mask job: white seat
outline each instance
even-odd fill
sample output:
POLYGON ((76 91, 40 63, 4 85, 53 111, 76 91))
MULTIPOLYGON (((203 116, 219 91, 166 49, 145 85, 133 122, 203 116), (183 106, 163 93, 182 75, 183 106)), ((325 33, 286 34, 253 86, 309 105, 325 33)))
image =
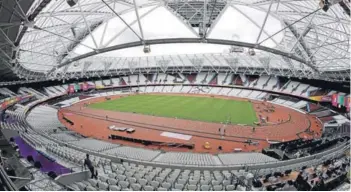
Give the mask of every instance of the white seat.
POLYGON ((124 181, 126 178, 126 176, 124 175, 117 175, 117 179, 120 181, 124 181))
POLYGON ((95 188, 91 186, 87 186, 86 189, 86 191, 96 191, 96 189, 95 188))
POLYGON ((110 191, 120 191, 121 189, 119 186, 115 185, 110 185, 109 188, 110 191))
POLYGON ((135 191, 140 191, 142 187, 141 185, 137 183, 133 183, 132 185, 131 183, 131 188, 135 191))
POLYGON ((225 180, 222 182, 224 187, 226 187, 226 186, 231 184, 231 181, 229 180, 225 180))
POLYGON ((107 182, 107 180, 107 179, 109 179, 104 176, 99 176, 99 180, 103 182, 107 182))
POLYGON ((96 187, 98 182, 97 181, 93 179, 89 179, 88 182, 92 185, 90 186, 96 187))
POLYGON ((144 190, 147 191, 154 191, 154 187, 149 185, 145 185, 147 186, 144 186, 144 190))
POLYGON ((122 189, 124 189, 128 188, 129 184, 129 182, 125 181, 119 181, 118 183, 119 187, 120 185, 122 189))
POLYGON ((108 177, 111 178, 115 179, 117 176, 118 175, 114 173, 110 173, 109 172, 108 177))
POLYGON ((214 191, 221 191, 223 187, 221 186, 223 185, 216 185, 214 186, 213 187, 214 191))
POLYGON ((133 177, 131 177, 126 180, 130 181, 128 182, 132 184, 137 182, 137 179, 133 177))
POLYGON ((73 183, 68 186, 69 187, 74 190, 77 191, 81 190, 79 189, 78 185, 77 185, 73 183))
POLYGON ((145 178, 148 182, 151 182, 155 176, 154 174, 148 174, 150 175, 146 175, 145 178))
POLYGON ((166 190, 168 189, 161 187, 156 190, 158 191, 168 191, 166 190))
POLYGON ((244 186, 238 185, 237 190, 238 191, 246 191, 246 188, 244 186))
POLYGON ((155 188, 159 188, 157 187, 161 184, 157 181, 151 181, 150 185, 151 183, 151 187, 152 186, 155 188))
POLYGON ((81 191, 84 191, 86 187, 86 185, 81 182, 76 182, 76 184, 81 191))
POLYGON ((164 183, 162 183, 162 187, 168 189, 170 189, 171 185, 170 183, 166 182, 164 183))
POLYGON ((211 183, 213 186, 221 184, 220 183, 220 182, 216 180, 212 180, 211 183))
POLYGON ((139 179, 138 182, 141 186, 145 186, 146 185, 148 181, 145 179, 139 179))
POLYGON ((175 189, 177 189, 181 190, 185 187, 183 186, 185 185, 179 183, 175 184, 175 189))
POLYGON ((134 174, 134 176, 136 179, 140 179, 144 177, 143 176, 141 173, 138 173, 134 174))
POLYGON ((200 184, 203 185, 208 185, 210 181, 211 180, 200 180, 200 184))
POLYGON ((117 185, 118 181, 116 179, 110 178, 109 177, 108 182, 110 185, 117 185))
POLYGON ((233 191, 235 187, 233 186, 235 185, 227 185, 226 188, 227 191, 233 191))
POLYGON ((183 179, 179 179, 177 182, 177 183, 182 184, 183 184, 183 185, 187 183, 187 180, 183 179))
POLYGON ((155 179, 157 182, 162 183, 163 182, 165 178, 163 177, 156 177, 155 179))
POLYGON ((116 173, 120 175, 123 175, 124 173, 124 171, 122 170, 117 170, 116 173))
POLYGON ((188 184, 187 189, 191 191, 195 191, 197 188, 197 186, 195 185, 189 185, 188 184))
POLYGON ((192 180, 189 180, 189 184, 192 185, 197 185, 197 184, 199 180, 195 179, 197 180, 190 179, 192 180))
POLYGON ((216 176, 216 180, 220 182, 220 184, 223 180, 223 177, 221 176, 216 176))
POLYGON ((210 190, 210 186, 208 185, 201 185, 200 189, 202 190, 200 191, 209 191, 210 190))
POLYGON ((130 177, 134 175, 134 172, 130 171, 129 171, 124 174, 128 177, 130 177))
POLYGON ((102 183, 99 183, 98 188, 101 190, 105 190, 105 192, 108 188, 108 184, 104 182, 100 182, 102 183))

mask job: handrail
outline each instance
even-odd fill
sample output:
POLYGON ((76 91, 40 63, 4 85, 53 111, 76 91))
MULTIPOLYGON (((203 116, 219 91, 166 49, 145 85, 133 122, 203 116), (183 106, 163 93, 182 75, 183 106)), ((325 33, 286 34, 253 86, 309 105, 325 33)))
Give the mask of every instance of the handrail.
POLYGON ((0 178, 2 183, 8 190, 9 191, 18 191, 17 187, 16 187, 12 181, 6 173, 6 172, 3 168, 1 164, 0 167, 0 178))

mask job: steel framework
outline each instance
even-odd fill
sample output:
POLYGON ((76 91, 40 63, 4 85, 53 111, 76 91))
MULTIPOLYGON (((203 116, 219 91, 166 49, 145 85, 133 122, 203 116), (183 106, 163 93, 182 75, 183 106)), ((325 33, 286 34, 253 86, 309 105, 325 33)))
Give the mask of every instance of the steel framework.
POLYGON ((11 72, 16 74, 19 78, 31 80, 73 78, 77 74, 81 77, 109 75, 152 71, 173 71, 186 72, 202 70, 223 71, 237 73, 262 74, 312 78, 333 81, 344 81, 350 78, 350 44, 349 1, 336 0, 326 13, 319 6, 319 2, 315 0, 302 0, 298 1, 280 0, 210 0, 199 1, 177 0, 148 0, 144 1, 132 0, 117 1, 113 0, 80 0, 76 6, 72 7, 68 6, 64 0, 53 1, 49 0, 13 1, 5 0, 0 7, 0 15, 6 15, 10 22, 0 21, 0 73, 6 74, 11 72), (100 53, 132 47, 156 44, 168 44, 170 43, 205 43, 238 46, 258 50, 256 55, 250 56, 244 53, 220 54, 170 55, 155 57, 112 58, 99 56, 100 53), (144 35, 142 19, 160 7, 164 7, 191 31, 194 37, 149 39, 144 35), (235 10, 246 18, 260 30, 254 43, 211 38, 212 31, 220 21, 223 14, 228 9, 235 10), (120 19, 124 26, 110 39, 104 39, 110 20, 117 17, 120 19), (263 22, 258 22, 248 13, 241 10, 238 6, 246 6, 266 13, 263 22), (111 43, 125 32, 129 32, 136 36, 135 41, 112 45, 111 43), (283 24, 281 29, 273 33, 266 29, 271 16, 277 19, 283 24), (88 50, 86 54, 78 54, 74 52, 78 45, 88 50), (274 41, 275 47, 268 47, 263 44, 268 41, 274 41), (198 31, 194 27, 203 27, 204 35, 200 36, 198 31), (283 34, 283 38, 280 42, 274 38, 279 34, 283 34), (136 16, 132 19, 128 19, 124 16, 130 13, 136 16), (102 33, 98 35, 94 33, 98 28, 102 28, 102 33), (82 39, 90 39, 91 44, 83 43, 82 39))

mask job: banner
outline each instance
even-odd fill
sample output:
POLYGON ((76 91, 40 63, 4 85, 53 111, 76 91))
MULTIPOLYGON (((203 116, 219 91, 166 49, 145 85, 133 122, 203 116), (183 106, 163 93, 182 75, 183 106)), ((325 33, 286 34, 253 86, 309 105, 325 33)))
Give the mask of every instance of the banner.
POLYGON ((85 91, 88 90, 88 84, 85 82, 84 81, 81 85, 81 90, 85 91))
POLYGON ((30 97, 31 99, 32 95, 21 95, 23 96, 19 96, 8 98, 6 98, 1 104, 0 102, 1 109, 5 109, 11 105, 16 103, 21 102, 21 103, 24 102, 28 101, 30 97))
POLYGON ((339 93, 338 98, 338 104, 343 105, 344 105, 344 95, 340 95, 339 93))
POLYGON ((347 98, 346 96, 345 103, 346 101, 345 105, 347 109, 348 113, 350 111, 351 105, 351 98, 349 95, 347 98))
POLYGON ((331 98, 332 96, 332 101, 331 101, 333 106, 336 107, 337 107, 338 103, 337 102, 337 98, 338 94, 332 94, 331 98))
POLYGON ((330 102, 332 101, 332 97, 329 95, 325 95, 323 96, 312 96, 308 98, 311 100, 321 102, 330 102))
POLYGON ((321 101, 322 102, 331 102, 332 101, 332 97, 329 95, 324 95, 326 96, 322 96, 321 101))
POLYGON ((73 85, 69 85, 68 88, 68 93, 74 93, 74 86, 73 85))
POLYGON ((74 83, 74 88, 75 92, 78 92, 80 90, 80 86, 77 82, 75 85, 74 83))
POLYGON ((101 89, 105 88, 103 85, 99 85, 95 87, 97 89, 101 89))
POLYGON ((95 84, 87 82, 87 88, 90 89, 95 89, 95 84))

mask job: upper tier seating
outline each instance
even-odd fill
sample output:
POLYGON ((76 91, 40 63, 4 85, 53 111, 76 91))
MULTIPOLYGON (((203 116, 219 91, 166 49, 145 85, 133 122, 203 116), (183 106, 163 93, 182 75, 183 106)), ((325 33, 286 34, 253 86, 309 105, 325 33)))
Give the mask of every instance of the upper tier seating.
POLYGON ((40 107, 35 107, 29 114, 27 117, 27 120, 30 125, 35 129, 44 130, 51 130, 55 129, 59 127, 63 127, 63 126, 57 117, 57 109, 55 109, 51 107, 43 105, 38 106, 40 107), (40 121, 37 120, 40 119, 40 121))
POLYGON ((227 73, 223 74, 225 73, 219 73, 217 77, 218 78, 217 80, 217 84, 220 85, 229 85, 231 83, 232 75, 232 74, 227 73))
POLYGON ((208 73, 198 73, 197 75, 194 83, 197 84, 207 84, 206 77, 207 79, 208 73))

